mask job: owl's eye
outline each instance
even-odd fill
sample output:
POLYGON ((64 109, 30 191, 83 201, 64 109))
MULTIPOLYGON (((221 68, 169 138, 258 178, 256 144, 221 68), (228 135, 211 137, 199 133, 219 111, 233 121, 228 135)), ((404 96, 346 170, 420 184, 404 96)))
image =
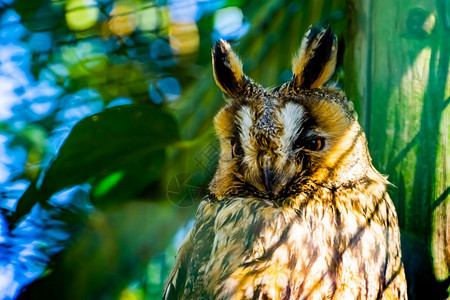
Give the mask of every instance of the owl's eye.
POLYGON ((243 154, 243 150, 241 145, 240 144, 238 139, 236 138, 232 138, 230 142, 231 142, 232 150, 232 157, 239 156, 243 154))
POLYGON ((305 149, 313 151, 319 151, 323 149, 325 145, 325 139, 321 137, 313 137, 309 138, 299 137, 294 146, 295 149, 305 149))
POLYGON ((324 138, 320 138, 320 137, 318 138, 314 138, 310 140, 305 144, 305 148, 309 150, 315 151, 319 151, 322 150, 325 144, 325 142, 324 138))

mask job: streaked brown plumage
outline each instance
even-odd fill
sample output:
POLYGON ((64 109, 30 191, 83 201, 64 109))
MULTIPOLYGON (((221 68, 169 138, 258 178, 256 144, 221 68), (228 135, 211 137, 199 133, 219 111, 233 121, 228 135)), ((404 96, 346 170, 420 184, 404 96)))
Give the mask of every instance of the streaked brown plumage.
POLYGON ((210 193, 199 206, 194 227, 179 250, 176 265, 168 280, 164 299, 406 299, 406 284, 400 249, 400 236, 395 208, 386 190, 387 181, 372 166, 365 139, 352 104, 338 88, 324 85, 335 70, 337 40, 331 30, 312 26, 305 36, 298 54, 293 63, 293 79, 275 90, 266 90, 245 76, 240 61, 225 41, 218 42, 213 53, 214 76, 218 85, 232 100, 216 116, 215 125, 222 149, 217 171, 210 185, 210 193))

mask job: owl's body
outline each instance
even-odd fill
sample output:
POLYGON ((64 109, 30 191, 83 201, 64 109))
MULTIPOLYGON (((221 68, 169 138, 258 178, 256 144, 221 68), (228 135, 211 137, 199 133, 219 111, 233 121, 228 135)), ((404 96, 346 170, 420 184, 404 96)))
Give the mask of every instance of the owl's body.
POLYGON ((339 89, 323 86, 335 70, 336 40, 331 31, 312 27, 305 37, 298 56, 294 61, 292 80, 275 90, 266 90, 254 83, 243 74, 241 64, 229 46, 223 40, 217 44, 213 55, 214 75, 219 87, 233 100, 217 114, 215 124, 222 150, 217 172, 210 186, 210 193, 199 206, 194 226, 180 250, 175 268, 169 279, 164 298, 169 299, 406 299, 406 284, 401 257, 399 228, 394 206, 386 190, 387 181, 372 166, 364 135, 358 123, 352 104, 339 89))

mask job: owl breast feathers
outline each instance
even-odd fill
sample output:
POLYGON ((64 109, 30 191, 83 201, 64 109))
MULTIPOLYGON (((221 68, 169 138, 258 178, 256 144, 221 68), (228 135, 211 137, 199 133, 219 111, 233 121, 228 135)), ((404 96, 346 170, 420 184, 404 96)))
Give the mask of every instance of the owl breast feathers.
POLYGON ((201 203, 198 209, 194 226, 179 251, 175 267, 168 279, 164 299, 406 299, 406 283, 401 256, 399 227, 394 206, 386 190, 387 180, 372 167, 365 137, 351 103, 339 89, 326 84, 334 71, 336 63, 337 41, 331 30, 312 26, 306 34, 299 51, 293 62, 293 78, 279 88, 268 90, 255 83, 243 73, 241 63, 229 44, 222 40, 217 43, 213 51, 214 78, 219 87, 231 100, 215 117, 215 126, 221 145, 221 155, 216 173, 210 185, 210 193, 201 203))

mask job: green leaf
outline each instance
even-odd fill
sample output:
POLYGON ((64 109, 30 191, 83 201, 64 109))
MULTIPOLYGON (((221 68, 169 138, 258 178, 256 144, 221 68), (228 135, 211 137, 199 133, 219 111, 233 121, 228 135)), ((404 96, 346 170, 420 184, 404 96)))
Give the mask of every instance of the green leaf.
POLYGON ((58 154, 43 175, 40 184, 31 187, 19 201, 15 212, 11 218, 12 221, 16 221, 27 213, 37 201, 46 201, 50 195, 65 188, 89 181, 94 183, 94 198, 102 198, 106 195, 111 195, 112 191, 116 191, 116 196, 129 195, 119 191, 124 190, 130 193, 138 191, 159 177, 164 163, 164 151, 166 147, 179 141, 180 137, 177 124, 171 114, 152 107, 140 105, 126 105, 107 109, 100 113, 87 117, 74 126, 70 134, 61 147, 58 154))
MULTIPOLYGON (((84 119, 78 123, 62 146, 56 158, 45 173, 40 189, 50 192, 55 192, 63 188, 93 179, 99 175, 104 176, 114 171, 123 170, 130 162, 139 163, 139 158, 154 151, 162 149, 180 140, 177 125, 171 114, 146 106, 134 105, 115 107, 84 119)), ((157 163, 160 157, 154 157, 157 159, 149 161, 157 163)))

